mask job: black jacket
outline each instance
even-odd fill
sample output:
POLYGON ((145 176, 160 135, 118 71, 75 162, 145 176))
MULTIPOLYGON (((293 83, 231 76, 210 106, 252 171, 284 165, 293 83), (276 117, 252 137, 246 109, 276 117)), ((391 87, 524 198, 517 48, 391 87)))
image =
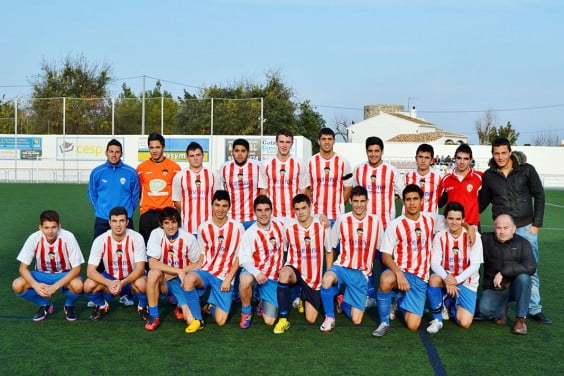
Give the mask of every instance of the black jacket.
POLYGON ((484 289, 494 289, 493 280, 496 274, 500 271, 503 276, 502 287, 507 288, 515 277, 520 274, 527 274, 532 275, 536 269, 536 264, 530 243, 524 238, 516 234, 509 241, 502 243, 497 240, 494 232, 489 232, 481 234, 484 262, 483 267, 484 271, 483 282, 484 289))
POLYGON ((490 168, 484 172, 482 179, 482 187, 479 194, 480 213, 492 202, 492 214, 494 218, 501 214, 509 214, 514 220, 517 227, 521 227, 532 224, 537 227, 542 227, 543 222, 545 199, 544 189, 541 181, 534 167, 526 162, 526 157, 521 154, 523 160, 519 161, 516 157, 517 151, 511 155, 513 162, 513 167, 507 177, 497 169, 497 165, 493 159, 490 160, 490 168))

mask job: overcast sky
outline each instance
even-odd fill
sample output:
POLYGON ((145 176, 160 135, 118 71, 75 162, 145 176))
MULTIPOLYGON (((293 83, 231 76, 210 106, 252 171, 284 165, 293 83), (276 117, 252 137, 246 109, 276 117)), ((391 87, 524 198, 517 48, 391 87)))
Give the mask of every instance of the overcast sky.
MULTIPOLYGON (((29 81, 40 72, 41 60, 60 62, 65 56, 82 54, 92 63, 111 63, 114 78, 124 78, 145 75, 195 86, 232 83, 241 80, 263 81, 266 71, 280 71, 288 85, 294 88, 297 100, 310 100, 324 116, 329 126, 337 119, 362 121, 362 107, 367 104, 410 104, 416 106, 419 115, 442 128, 469 134, 471 143, 477 142, 473 123, 485 109, 508 110, 497 112, 498 124, 510 122, 521 134, 518 144, 528 143, 539 132, 564 138, 564 4, 558 1, 360 1, 309 0, 121 1, 51 1, 11 1, 3 3, 0 27, 0 94, 8 98, 30 95, 29 81)), ((141 89, 141 78, 116 81, 111 87, 111 96, 117 96, 123 81, 138 93, 141 89)), ((177 96, 185 88, 194 93, 198 89, 164 82, 163 87, 177 96)), ((155 81, 148 79, 146 88, 152 88, 155 81)))

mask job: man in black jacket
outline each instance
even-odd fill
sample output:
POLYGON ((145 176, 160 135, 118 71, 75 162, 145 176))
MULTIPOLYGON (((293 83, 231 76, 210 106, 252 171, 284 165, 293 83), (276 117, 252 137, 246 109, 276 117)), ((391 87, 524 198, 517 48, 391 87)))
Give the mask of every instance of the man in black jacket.
POLYGON ((506 306, 511 299, 516 301, 516 318, 512 333, 523 335, 527 333, 527 328, 525 323, 531 294, 531 275, 536 271, 536 264, 530 244, 527 240, 516 234, 516 227, 512 217, 504 213, 495 218, 494 227, 495 231, 482 234, 483 252, 484 260, 483 293, 480 299, 480 311, 482 316, 487 319, 493 319, 499 324, 506 324, 506 306))
MULTIPOLYGON (((542 183, 534 167, 527 163, 524 154, 518 152, 512 153, 509 141, 505 138, 496 138, 492 144, 492 158, 490 162, 490 167, 483 175, 482 188, 479 195, 480 213, 492 202, 492 214, 494 218, 503 213, 511 215, 517 227, 516 233, 530 241, 536 263, 539 259, 538 240, 538 232, 543 223, 545 196, 542 183)), ((532 277, 531 301, 528 310, 529 317, 546 324, 553 322, 543 314, 540 299, 538 271, 532 277)))

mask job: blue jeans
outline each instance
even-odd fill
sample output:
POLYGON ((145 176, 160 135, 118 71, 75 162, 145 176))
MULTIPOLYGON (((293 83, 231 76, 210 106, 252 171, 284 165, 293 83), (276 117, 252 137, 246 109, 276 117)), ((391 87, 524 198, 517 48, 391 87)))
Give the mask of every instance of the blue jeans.
POLYGON ((531 297, 531 282, 532 278, 527 274, 519 274, 512 282, 510 288, 501 290, 489 289, 484 290, 480 299, 479 306, 480 313, 487 319, 501 319, 505 314, 507 305, 509 301, 516 301, 516 317, 526 318, 531 297))
POLYGON ((538 235, 530 233, 529 230, 532 224, 517 228, 516 233, 524 238, 528 240, 531 245, 533 252, 535 260, 537 263, 537 269, 531 277, 531 300, 529 305, 528 312, 530 315, 534 315, 542 311, 540 292, 540 282, 538 274, 539 251, 538 246, 538 235))

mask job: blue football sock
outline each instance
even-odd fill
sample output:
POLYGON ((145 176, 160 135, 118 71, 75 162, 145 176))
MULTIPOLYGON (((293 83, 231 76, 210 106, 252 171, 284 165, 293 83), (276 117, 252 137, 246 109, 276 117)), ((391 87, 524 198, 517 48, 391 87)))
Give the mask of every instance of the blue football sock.
POLYGON ((49 305, 50 301, 47 299, 37 294, 37 292, 32 288, 27 289, 27 290, 20 294, 15 294, 25 299, 33 302, 41 306, 49 305))
POLYGON ((389 315, 391 307, 391 303, 392 296, 391 292, 385 293, 378 290, 377 293, 377 300, 378 310, 380 317, 381 323, 389 325, 389 315))
POLYGON ((334 298, 337 292, 337 289, 333 286, 332 286, 328 288, 321 287, 321 289, 320 293, 323 307, 326 315, 331 318, 335 318, 334 307, 334 298))
POLYGON ((189 291, 185 291, 185 295, 187 303, 188 306, 193 317, 198 320, 202 320, 202 315, 199 301, 199 297, 197 291, 194 289, 189 291))
POLYGON ((208 306, 208 309, 211 316, 215 318, 215 316, 216 306, 210 303, 208 306))
POLYGON ((351 312, 352 306, 349 304, 343 301, 341 305, 341 307, 346 316, 350 319, 352 318, 352 314, 351 312))
POLYGON ((159 318, 159 309, 158 305, 154 306, 149 306, 149 313, 151 317, 159 318))
POLYGON ((142 293, 137 293, 135 294, 138 299, 138 307, 142 307, 143 308, 147 306, 148 304, 147 298, 146 294, 142 293))
POLYGON ((241 308, 242 313, 245 314, 250 314, 252 311, 252 306, 250 305, 243 305, 241 308))
POLYGON ((86 294, 87 298, 91 301, 97 306, 104 306, 105 304, 105 300, 103 294, 100 292, 96 292, 98 293, 94 293, 86 294))
POLYGON ((427 295, 432 313, 433 318, 443 322, 442 315, 442 298, 443 296, 441 287, 435 287, 427 286, 427 295))
POLYGON ((289 284, 285 283, 278 282, 277 291, 277 297, 279 308, 279 317, 284 318, 288 318, 289 304, 289 284))
POLYGON ((65 304, 67 306, 74 306, 75 301, 83 295, 81 294, 76 294, 71 291, 67 289, 65 289, 64 288, 63 293, 66 297, 65 304))
POLYGON ((292 287, 291 291, 291 295, 292 301, 300 297, 300 293, 301 289, 299 285, 295 285, 297 286, 292 287))

